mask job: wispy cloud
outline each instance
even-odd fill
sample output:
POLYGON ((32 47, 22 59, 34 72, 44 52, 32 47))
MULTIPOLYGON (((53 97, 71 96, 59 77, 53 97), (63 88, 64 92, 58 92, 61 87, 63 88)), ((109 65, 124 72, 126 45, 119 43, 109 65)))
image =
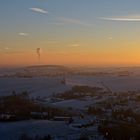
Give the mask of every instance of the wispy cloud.
POLYGON ((84 22, 78 19, 68 18, 62 17, 58 17, 59 20, 63 23, 75 24, 80 25, 86 26, 90 26, 90 24, 84 22))
POLYGON ((68 46, 73 47, 80 47, 80 44, 78 43, 73 43, 75 44, 71 44, 68 46))
POLYGON ((6 50, 10 50, 10 48, 8 47, 3 48, 6 50))
POLYGON ((48 11, 40 8, 32 7, 34 8, 28 8, 32 11, 38 13, 45 14, 50 13, 48 11))
POLYGON ((98 18, 102 20, 115 21, 120 21, 133 22, 140 22, 140 16, 130 15, 131 16, 127 16, 115 17, 100 17, 98 18))
POLYGON ((110 40, 112 40, 114 38, 110 36, 110 37, 107 38, 110 40))
POLYGON ((20 36, 29 36, 29 34, 27 33, 21 32, 17 34, 20 36))
POLYGON ((0 48, 0 51, 8 51, 12 48, 6 47, 2 48, 0 48))

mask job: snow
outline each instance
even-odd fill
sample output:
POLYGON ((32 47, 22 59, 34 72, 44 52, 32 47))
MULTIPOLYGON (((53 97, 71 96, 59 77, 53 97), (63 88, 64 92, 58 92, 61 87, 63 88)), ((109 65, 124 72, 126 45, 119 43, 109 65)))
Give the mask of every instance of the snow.
MULTIPOLYGON (((109 75, 102 75, 102 74, 97 76, 93 75, 94 76, 79 76, 75 75, 65 76, 66 81, 66 85, 62 84, 61 81, 64 77, 63 76, 57 77, 46 77, 48 76, 42 77, 23 78, 15 77, 1 77, 0 80, 0 96, 3 96, 11 94, 13 90, 14 91, 19 92, 26 91, 30 92, 31 97, 49 97, 54 93, 60 93, 70 89, 72 86, 77 85, 85 85, 95 87, 102 87, 105 89, 109 89, 114 92, 129 91, 133 91, 140 90, 140 69, 139 67, 133 68, 134 67, 130 68, 102 68, 96 69, 98 68, 87 69, 83 69, 83 71, 91 71, 99 73, 101 72, 110 73, 109 75), (126 76, 118 76, 118 73, 125 71, 130 73, 130 75, 126 76)), ((10 74, 11 73, 18 73, 18 71, 20 71, 24 70, 24 68, 18 69, 20 68, 8 69, 2 69, 1 67, 0 71, 0 75, 4 73, 10 74)), ((36 68, 32 68, 34 70, 38 69, 41 73, 46 72, 46 70, 50 70, 49 67, 41 67, 36 68)), ((57 69, 53 71, 53 73, 57 73, 59 69, 56 67, 57 69)), ((37 74, 41 74, 39 73, 37 72, 37 74)))
POLYGON ((61 93, 65 91, 70 89, 72 86, 77 85, 85 85, 95 87, 103 87, 105 90, 107 86, 111 91, 115 92, 128 91, 135 91, 140 90, 140 77, 138 76, 127 76, 123 77, 115 76, 70 76, 72 77, 68 76, 70 77, 66 77, 66 85, 62 84, 61 84, 60 80, 61 82, 60 78, 45 77, 45 78, 39 77, 41 78, 0 78, 0 94, 1 96, 5 96, 11 94, 13 90, 14 91, 21 93, 23 91, 28 91, 32 97, 49 97, 54 93, 61 93))
MULTIPOLYGON (((102 87, 102 88, 107 90, 109 89, 114 92, 133 91, 135 91, 140 90, 140 69, 136 68, 138 69, 130 69, 130 71, 134 73, 134 74, 127 76, 119 76, 115 74, 110 75, 92 76, 79 76, 73 75, 69 76, 65 76, 66 81, 66 85, 61 83, 62 77, 37 77, 27 78, 5 77, 1 77, 0 80, 0 96, 4 96, 8 95, 12 93, 12 91, 16 91, 16 93, 20 93, 23 91, 27 91, 29 92, 31 97, 41 97, 45 99, 44 97, 49 98, 55 93, 62 93, 67 90, 70 90, 72 86, 79 85, 83 85, 95 87, 102 87)), ((5 140, 16 140, 20 135, 24 133, 28 134, 32 136, 37 135, 37 134, 43 136, 49 134, 50 134, 54 136, 64 136, 75 135, 80 134, 81 129, 74 129, 66 124, 65 122, 61 122, 44 120, 31 120, 27 121, 14 122, 6 123, 0 123, 0 139, 5 140)), ((106 100, 106 98, 96 99, 91 98, 87 100, 86 101, 86 97, 85 100, 78 100, 74 99, 61 101, 53 103, 51 104, 57 107, 64 108, 72 108, 76 110, 81 110, 85 109, 89 105, 93 104, 99 100, 106 100)), ((95 132, 97 129, 95 125, 92 129, 92 126, 90 129, 95 132)), ((107 72, 111 72, 114 70, 106 69, 103 71, 107 72)), ((79 119, 76 123, 81 123, 84 121, 79 119)), ((124 69, 120 69, 117 71, 126 70, 124 69)), ((6 74, 9 73, 9 69, 6 73, 6 74)), ((10 71, 11 74, 14 71, 10 71)))
POLYGON ((57 136, 57 137, 70 135, 79 133, 81 132, 77 130, 77 131, 72 129, 64 122, 51 121, 43 120, 36 121, 34 120, 29 120, 31 121, 26 121, 9 123, 0 123, 0 139, 5 140, 9 140, 7 139, 13 140, 17 140, 20 135, 21 137, 21 134, 26 134, 30 136, 34 136, 37 135, 41 136, 45 136, 49 134, 50 134, 54 137, 57 136))
POLYGON ((111 91, 116 92, 131 91, 135 91, 140 90, 140 76, 125 76, 123 77, 115 76, 111 75, 113 76, 76 76, 70 77, 67 81, 68 84, 71 85, 84 85, 96 87, 97 85, 97 87, 101 87, 105 88, 108 87, 111 91))
POLYGON ((85 107, 90 105, 94 102, 92 101, 88 101, 84 100, 86 101, 80 100, 76 100, 72 99, 74 100, 66 100, 59 102, 54 103, 52 104, 58 107, 63 107, 61 108, 65 107, 63 108, 69 108, 78 109, 79 110, 80 109, 81 110, 85 108, 85 107))
POLYGON ((5 96, 11 94, 13 90, 14 91, 21 93, 23 91, 28 91, 32 97, 36 97, 40 96, 43 97, 47 97, 53 94, 54 93, 60 92, 64 92, 66 90, 70 89, 71 86, 69 85, 64 85, 60 83, 60 79, 56 78, 51 78, 45 77, 47 78, 0 78, 0 94, 1 96, 5 96))

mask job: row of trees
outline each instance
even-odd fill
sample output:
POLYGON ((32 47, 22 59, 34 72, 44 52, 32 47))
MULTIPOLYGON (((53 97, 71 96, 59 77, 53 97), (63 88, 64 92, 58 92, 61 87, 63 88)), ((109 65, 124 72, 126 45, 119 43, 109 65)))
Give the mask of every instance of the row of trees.
POLYGON ((82 86, 73 86, 72 89, 69 90, 64 92, 65 93, 60 93, 56 95, 55 96, 55 97, 65 99, 65 100, 72 99, 79 99, 84 97, 88 95, 92 96, 96 96, 94 95, 100 92, 102 92, 102 88, 96 87, 82 86))
POLYGON ((58 108, 52 107, 47 107, 40 104, 35 101, 30 99, 29 96, 28 92, 25 91, 20 94, 18 93, 17 95, 14 91, 12 95, 11 95, 3 97, 0 97, 0 121, 8 120, 10 121, 21 120, 34 118, 32 119, 50 119, 54 117, 55 116, 64 116, 69 115, 67 111, 58 108))

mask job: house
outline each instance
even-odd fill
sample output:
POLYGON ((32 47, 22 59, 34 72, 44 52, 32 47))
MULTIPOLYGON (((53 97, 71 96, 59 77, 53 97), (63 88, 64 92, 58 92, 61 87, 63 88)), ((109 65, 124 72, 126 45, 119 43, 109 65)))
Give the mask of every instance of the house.
POLYGON ((3 121, 9 121, 17 117, 14 117, 16 116, 9 113, 4 113, 0 114, 0 120, 3 121))
POLYGON ((40 119, 38 118, 42 119, 46 119, 48 116, 48 112, 31 112, 31 114, 30 114, 32 118, 33 118, 40 119))

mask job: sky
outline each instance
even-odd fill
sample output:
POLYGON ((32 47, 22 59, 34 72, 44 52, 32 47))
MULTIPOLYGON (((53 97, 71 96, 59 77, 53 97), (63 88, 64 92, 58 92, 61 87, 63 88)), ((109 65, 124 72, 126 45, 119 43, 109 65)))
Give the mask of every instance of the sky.
POLYGON ((108 66, 112 65, 114 66, 121 65, 125 66, 130 65, 140 65, 140 7, 140 0, 10 0, 0 0, 0 66, 9 66, 15 65, 19 66, 26 65, 50 64, 71 65, 83 65, 108 66))

